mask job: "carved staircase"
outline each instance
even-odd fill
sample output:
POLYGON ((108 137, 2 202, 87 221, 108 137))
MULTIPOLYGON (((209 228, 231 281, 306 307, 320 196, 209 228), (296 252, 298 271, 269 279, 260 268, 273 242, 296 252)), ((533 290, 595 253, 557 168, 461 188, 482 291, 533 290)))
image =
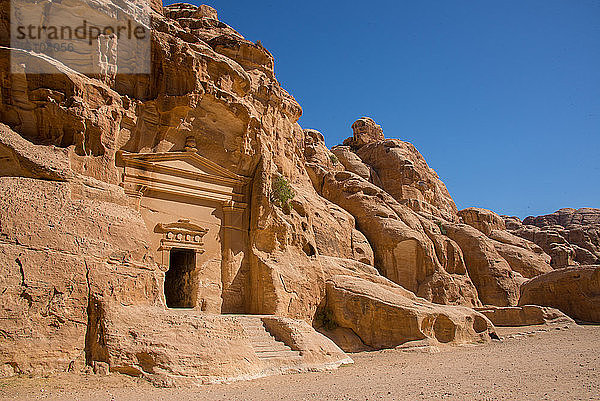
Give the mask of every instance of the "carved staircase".
POLYGON ((266 329, 262 320, 258 317, 242 317, 240 320, 246 333, 250 337, 252 346, 256 353, 259 359, 266 360, 291 360, 300 359, 300 352, 293 350, 283 342, 279 341, 266 329))

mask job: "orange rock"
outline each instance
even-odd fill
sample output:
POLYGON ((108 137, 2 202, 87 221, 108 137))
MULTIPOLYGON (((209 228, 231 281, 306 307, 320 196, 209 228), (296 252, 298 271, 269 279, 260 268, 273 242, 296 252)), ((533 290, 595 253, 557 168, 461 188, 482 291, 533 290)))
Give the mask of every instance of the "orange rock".
POLYGON ((573 320, 557 309, 532 305, 526 305, 518 307, 504 307, 488 306, 474 309, 486 316, 496 326, 510 326, 508 327, 552 324, 575 324, 573 320))
POLYGON ((521 287, 521 294, 519 305, 538 305, 556 308, 574 319, 587 322, 600 322, 600 266, 581 266, 556 270, 534 278, 530 280, 521 287))
POLYGON ((435 305, 420 299, 411 299, 389 287, 384 287, 359 279, 347 276, 336 276, 327 281, 327 302, 325 312, 330 325, 352 330, 366 346, 376 349, 395 347, 410 341, 431 339, 438 343, 451 344, 479 343, 489 341, 494 328, 487 318, 471 309, 463 307, 435 305))

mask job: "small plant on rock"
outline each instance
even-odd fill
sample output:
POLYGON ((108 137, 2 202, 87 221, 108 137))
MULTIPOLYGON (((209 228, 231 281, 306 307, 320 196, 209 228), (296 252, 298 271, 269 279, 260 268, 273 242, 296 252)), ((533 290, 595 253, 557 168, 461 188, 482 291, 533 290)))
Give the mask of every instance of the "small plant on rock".
POLYGON ((329 157, 331 162, 334 166, 337 165, 337 164, 339 161, 338 157, 334 154, 332 152, 329 157))
POLYGON ((443 235, 447 235, 446 229, 444 227, 441 221, 436 221, 436 223, 440 229, 441 234, 443 235))
POLYGON ((317 311, 315 318, 317 327, 321 327, 327 330, 334 330, 337 326, 333 313, 329 309, 325 308, 317 311))
POLYGON ((289 201, 293 199, 295 195, 294 191, 288 180, 284 176, 279 176, 273 180, 272 185, 272 195, 271 200, 276 203, 283 208, 289 208, 289 201))

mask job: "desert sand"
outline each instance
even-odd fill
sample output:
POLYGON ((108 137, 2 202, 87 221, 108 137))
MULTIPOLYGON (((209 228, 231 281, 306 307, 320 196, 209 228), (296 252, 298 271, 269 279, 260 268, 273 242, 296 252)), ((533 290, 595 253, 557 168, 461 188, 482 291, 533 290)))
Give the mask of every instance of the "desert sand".
POLYGON ((426 352, 390 350, 352 354, 355 364, 331 372, 312 372, 300 374, 268 377, 251 381, 184 389, 158 389, 141 380, 124 378, 121 374, 102 377, 91 375, 86 377, 65 375, 47 379, 9 378, 0 381, 0 399, 25 400, 37 399, 56 400, 204 400, 315 400, 319 399, 350 400, 426 400, 600 400, 600 326, 565 326, 551 327, 532 326, 517 328, 499 328, 501 339, 485 345, 447 348, 434 353, 426 352))

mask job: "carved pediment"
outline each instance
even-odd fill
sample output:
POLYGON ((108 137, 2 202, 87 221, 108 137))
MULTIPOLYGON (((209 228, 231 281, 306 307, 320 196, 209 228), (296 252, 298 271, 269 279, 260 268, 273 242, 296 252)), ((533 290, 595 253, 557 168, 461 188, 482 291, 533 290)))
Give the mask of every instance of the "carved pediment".
POLYGON ((245 185, 249 180, 249 178, 234 173, 195 152, 176 152, 154 153, 126 153, 122 152, 121 157, 126 166, 133 166, 150 171, 164 172, 173 175, 192 176, 203 179, 221 180, 232 185, 245 185))
POLYGON ((120 152, 120 159, 124 168, 123 185, 129 194, 134 195, 138 192, 149 190, 202 199, 215 201, 242 209, 246 207, 245 186, 249 183, 250 179, 232 172, 212 161, 192 151, 182 152, 148 153, 132 153, 120 152))

